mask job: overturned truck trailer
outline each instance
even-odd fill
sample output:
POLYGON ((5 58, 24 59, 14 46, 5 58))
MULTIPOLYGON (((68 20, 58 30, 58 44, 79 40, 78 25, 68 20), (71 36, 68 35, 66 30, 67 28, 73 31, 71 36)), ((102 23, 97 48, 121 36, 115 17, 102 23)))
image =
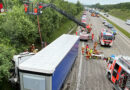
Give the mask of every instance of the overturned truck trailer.
POLYGON ((45 48, 38 52, 38 53, 27 60, 19 65, 19 69, 20 85, 21 90, 60 90, 67 76, 75 61, 78 54, 79 37, 74 35, 69 35, 65 34, 61 36, 60 37, 50 44, 45 48))

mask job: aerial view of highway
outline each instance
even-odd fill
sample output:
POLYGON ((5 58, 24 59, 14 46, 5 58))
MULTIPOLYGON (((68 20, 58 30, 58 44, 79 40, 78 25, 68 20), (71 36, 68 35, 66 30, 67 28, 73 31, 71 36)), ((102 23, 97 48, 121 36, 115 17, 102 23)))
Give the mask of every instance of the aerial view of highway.
MULTIPOLYGON (((63 90, 104 90, 105 87, 105 90, 113 90, 112 84, 106 77, 106 71, 107 65, 106 61, 104 61, 100 59, 93 59, 87 60, 85 56, 80 52, 79 51, 79 56, 77 58, 77 62, 76 60, 75 65, 72 70, 72 71, 69 76, 63 90), (78 72, 77 70, 78 68, 78 72)), ((130 52, 129 54, 130 48, 130 39, 125 36, 123 36, 121 32, 117 32, 119 33, 117 34, 112 47, 105 47, 98 45, 98 50, 100 50, 106 56, 110 56, 112 54, 119 55, 123 55, 130 56, 130 52), (125 40, 127 41, 124 41, 125 40)), ((101 30, 104 29, 108 29, 105 25, 104 27, 103 20, 105 20, 101 17, 92 17, 90 12, 88 11, 86 15, 87 17, 87 22, 88 20, 91 25, 92 23, 92 27, 95 35, 95 41, 97 41, 101 30)), ((84 42, 81 41, 80 43, 80 47, 85 46, 87 43, 92 49, 93 47, 93 43, 92 41, 84 42)), ((81 51, 81 48, 78 50, 81 51)), ((79 30, 79 29, 80 28, 76 29, 79 30)))
POLYGON ((130 90, 130 0, 122 0, 118 1, 114 0, 90 0, 92 1, 84 0, 10 0, 0 0, 0 52, 0 90, 130 90))

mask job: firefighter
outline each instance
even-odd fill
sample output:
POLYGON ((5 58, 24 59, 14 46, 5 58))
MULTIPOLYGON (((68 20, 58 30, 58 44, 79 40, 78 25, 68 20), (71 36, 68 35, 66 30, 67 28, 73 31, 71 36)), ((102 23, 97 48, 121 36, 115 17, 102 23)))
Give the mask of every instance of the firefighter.
POLYGON ((86 51, 88 47, 89 49, 89 45, 87 43, 86 47, 86 51))
POLYGON ((88 29, 88 33, 90 33, 92 29, 91 29, 90 25, 87 25, 86 28, 88 29))
POLYGON ((76 37, 77 35, 77 30, 76 32, 76 37))
POLYGON ((86 48, 86 55, 88 53, 89 49, 89 45, 87 43, 86 48))
POLYGON ((90 57, 90 51, 89 46, 86 51, 86 59, 89 59, 90 57))
POLYGON ((82 56, 84 53, 85 48, 83 46, 82 48, 82 56))
POLYGON ((90 54, 90 59, 92 57, 93 49, 91 49, 89 50, 90 54))
POLYGON ((38 49, 36 49, 32 52, 36 54, 38 51, 38 49))
POLYGON ((96 42, 95 41, 93 49, 96 49, 98 43, 96 42))
POLYGON ((23 52, 28 52, 28 49, 27 49, 23 52))
POLYGON ((94 34, 92 32, 92 42, 94 39, 94 34))
POLYGON ((35 49, 35 45, 33 43, 30 47, 30 51, 33 52, 35 49))

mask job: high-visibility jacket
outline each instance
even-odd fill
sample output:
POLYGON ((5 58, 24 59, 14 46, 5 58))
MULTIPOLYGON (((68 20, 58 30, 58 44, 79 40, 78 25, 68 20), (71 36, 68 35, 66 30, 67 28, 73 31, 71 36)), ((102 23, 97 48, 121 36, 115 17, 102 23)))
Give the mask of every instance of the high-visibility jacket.
POLYGON ((91 55, 93 52, 93 50, 91 48, 90 51, 91 55))

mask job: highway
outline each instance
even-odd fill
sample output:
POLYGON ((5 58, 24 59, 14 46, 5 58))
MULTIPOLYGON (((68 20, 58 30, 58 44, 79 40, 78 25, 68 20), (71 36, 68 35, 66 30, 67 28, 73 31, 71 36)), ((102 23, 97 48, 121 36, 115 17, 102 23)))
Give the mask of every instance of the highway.
MULTIPOLYGON (((81 41, 79 45, 79 49, 78 56, 73 67, 68 76, 63 86, 62 90, 113 90, 111 82, 106 78, 106 69, 107 63, 104 61, 100 59, 94 59, 86 60, 86 58, 82 55, 81 51, 81 47, 87 44, 89 44, 89 47, 93 48, 93 42, 91 41, 86 41, 88 42, 81 41)), ((112 47, 103 47, 98 44, 97 48, 98 50, 103 52, 104 56, 110 56, 112 54, 119 55, 123 55, 130 56, 130 39, 129 39, 120 32, 118 30, 118 34, 117 34, 114 42, 112 47)), ((91 17, 89 12, 87 12, 87 20, 89 24, 92 24, 93 31, 95 35, 95 40, 93 41, 98 41, 99 31, 104 28, 108 29, 102 24, 103 19, 102 17, 96 18, 98 17, 91 17)), ((81 29, 79 28, 79 26, 77 30, 81 29)))
POLYGON ((99 13, 104 16, 116 24, 121 27, 125 30, 130 33, 130 25, 128 25, 127 26, 126 21, 124 21, 109 14, 109 17, 107 17, 103 14, 105 13, 99 13))

